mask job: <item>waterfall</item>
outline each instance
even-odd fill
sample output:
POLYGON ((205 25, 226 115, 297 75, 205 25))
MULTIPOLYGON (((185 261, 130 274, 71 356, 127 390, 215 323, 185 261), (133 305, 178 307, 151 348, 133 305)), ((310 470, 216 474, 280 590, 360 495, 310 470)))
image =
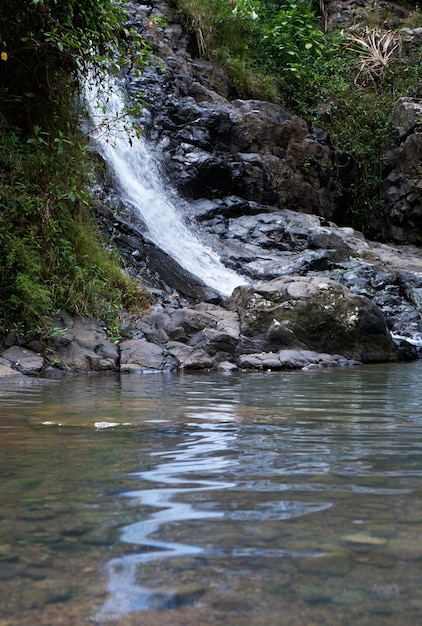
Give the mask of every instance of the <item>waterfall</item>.
POLYGON ((147 229, 146 236, 159 248, 169 255, 190 273, 225 297, 230 295, 235 287, 247 282, 245 278, 225 267, 216 253, 208 246, 204 244, 188 226, 183 215, 183 209, 187 207, 185 201, 179 197, 173 189, 167 188, 151 148, 145 139, 128 130, 127 116, 124 116, 124 98, 118 87, 105 77, 108 82, 105 88, 98 89, 94 79, 86 80, 85 93, 89 114, 93 123, 90 135, 97 149, 113 173, 119 197, 126 206, 130 206, 141 219, 147 229))

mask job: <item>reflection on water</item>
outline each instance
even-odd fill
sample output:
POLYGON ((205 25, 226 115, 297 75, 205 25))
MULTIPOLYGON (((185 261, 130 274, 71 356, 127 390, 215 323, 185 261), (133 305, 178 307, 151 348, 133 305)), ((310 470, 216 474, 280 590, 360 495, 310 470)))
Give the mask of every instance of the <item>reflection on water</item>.
POLYGON ((422 409, 420 387, 421 364, 279 374, 87 377, 30 388, 0 386, 0 581, 0 626, 108 624, 128 625, 236 625, 260 626, 325 624, 374 626, 421 623, 422 499, 422 409))

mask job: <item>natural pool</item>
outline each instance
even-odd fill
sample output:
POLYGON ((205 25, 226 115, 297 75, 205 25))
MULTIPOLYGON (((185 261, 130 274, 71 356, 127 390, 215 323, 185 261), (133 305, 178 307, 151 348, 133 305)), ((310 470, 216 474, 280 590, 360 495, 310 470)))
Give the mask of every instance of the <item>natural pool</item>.
POLYGON ((0 386, 0 626, 112 625, 173 626, 311 626, 316 624, 374 626, 410 626, 422 623, 422 363, 302 372, 228 375, 202 375, 86 376, 31 386, 4 385, 0 386))

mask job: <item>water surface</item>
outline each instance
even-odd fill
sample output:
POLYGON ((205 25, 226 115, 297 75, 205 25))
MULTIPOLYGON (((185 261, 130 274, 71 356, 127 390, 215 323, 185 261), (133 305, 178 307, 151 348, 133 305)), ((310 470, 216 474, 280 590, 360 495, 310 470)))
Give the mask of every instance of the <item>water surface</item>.
POLYGON ((422 623, 422 444, 421 363, 396 366, 377 366, 306 372, 224 375, 87 376, 32 387, 0 386, 0 626, 65 625, 220 626, 309 626, 316 624, 379 626, 422 623))

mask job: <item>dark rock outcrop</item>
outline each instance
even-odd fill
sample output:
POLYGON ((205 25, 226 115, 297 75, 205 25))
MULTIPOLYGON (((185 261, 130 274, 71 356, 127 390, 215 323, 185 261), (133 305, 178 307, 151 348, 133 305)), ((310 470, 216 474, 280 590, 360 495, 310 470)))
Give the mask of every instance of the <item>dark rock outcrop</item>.
POLYGON ((287 112, 278 104, 257 100, 229 100, 228 78, 214 65, 203 60, 193 59, 188 52, 189 40, 177 22, 178 16, 171 4, 161 0, 159 4, 146 2, 140 6, 131 3, 132 23, 150 43, 160 60, 155 67, 149 67, 139 78, 129 76, 126 87, 133 98, 144 97, 148 103, 148 110, 138 122, 144 126, 146 136, 154 141, 162 151, 164 167, 171 181, 182 195, 189 199, 210 198, 235 195, 278 208, 287 208, 306 213, 313 213, 335 221, 342 214, 341 195, 334 185, 336 157, 325 132, 309 128, 304 120, 287 112), (151 14, 166 16, 166 28, 149 28, 151 14))
POLYGON ((106 328, 96 321, 77 316, 73 317, 66 313, 60 313, 53 318, 53 330, 50 342, 54 348, 53 357, 58 364, 71 370, 92 371, 105 371, 116 370, 119 356, 117 346, 107 339, 106 328))
POLYGON ((353 294, 337 282, 324 278, 291 277, 235 289, 225 308, 205 302, 192 307, 179 307, 172 305, 155 305, 150 312, 134 317, 127 316, 120 331, 127 337, 115 345, 109 341, 101 322, 63 314, 54 319, 54 332, 49 338, 43 355, 21 346, 11 346, 0 355, 1 377, 10 376, 14 371, 31 376, 56 377, 71 371, 118 371, 125 373, 167 372, 173 370, 273 370, 336 366, 365 362, 398 360, 399 351, 389 334, 382 311, 366 297, 353 294))
POLYGON ((390 116, 390 139, 386 156, 386 175, 383 187, 383 197, 386 210, 389 220, 389 235, 391 239, 399 243, 412 243, 422 245, 422 173, 421 169, 422 157, 422 100, 414 98, 401 98, 396 104, 390 116))

